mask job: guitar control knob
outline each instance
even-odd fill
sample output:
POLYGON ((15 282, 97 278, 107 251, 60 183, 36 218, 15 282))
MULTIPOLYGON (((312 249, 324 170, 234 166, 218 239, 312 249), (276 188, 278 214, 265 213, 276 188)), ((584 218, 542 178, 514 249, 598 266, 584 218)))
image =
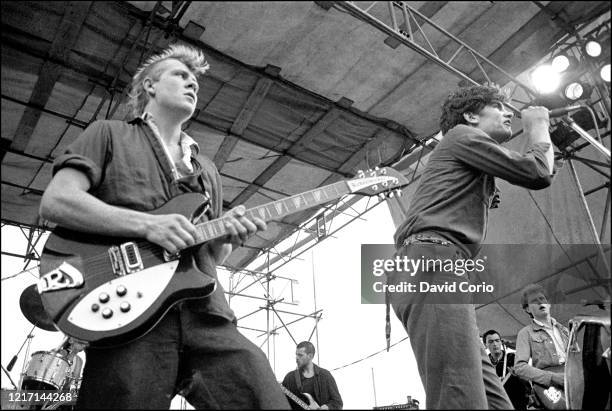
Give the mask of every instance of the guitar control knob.
POLYGON ((120 310, 125 313, 128 312, 131 308, 130 304, 127 302, 125 301, 120 304, 120 310))
POLYGON ((95 304, 92 304, 91 308, 92 312, 97 312, 99 310, 100 306, 98 304, 94 303, 95 304))
POLYGON ((99 301, 102 303, 107 303, 110 299, 110 298, 109 294, 105 293, 101 293, 99 296, 99 301))
POLYGON ((107 307, 102 312, 102 314, 103 318, 108 319, 112 317, 113 315, 113 310, 107 307))
POLYGON ((127 294, 127 289, 125 286, 121 285, 119 285, 116 289, 116 291, 117 295, 121 297, 127 294))

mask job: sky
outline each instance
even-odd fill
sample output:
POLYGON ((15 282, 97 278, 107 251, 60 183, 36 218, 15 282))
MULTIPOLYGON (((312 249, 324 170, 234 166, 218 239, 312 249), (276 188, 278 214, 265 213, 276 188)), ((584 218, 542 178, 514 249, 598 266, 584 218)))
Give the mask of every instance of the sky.
MULTIPOLYGON (((401 324, 393 314, 391 344, 398 344, 385 352, 385 305, 360 304, 360 250, 362 244, 391 244, 394 228, 387 205, 383 204, 373 208, 364 215, 273 273, 281 277, 271 282, 271 296, 294 304, 276 304, 279 315, 286 324, 300 317, 289 313, 310 314, 317 309, 322 310, 322 317, 314 333, 315 319, 306 318, 287 326, 292 335, 282 328, 271 338, 269 348, 263 333, 241 328, 240 331, 266 353, 270 351, 269 361, 278 381, 295 368, 295 341, 311 340, 317 348, 315 363, 331 371, 337 383, 346 409, 371 408, 375 405, 402 404, 408 395, 425 405, 425 396, 409 341, 401 324), (291 281, 283 278, 296 279, 292 288, 291 281)), ((2 281, 2 311, 1 318, 2 364, 5 369, 12 358, 20 349, 32 327, 22 314, 19 307, 19 298, 23 289, 36 281, 37 269, 2 281)), ((36 328, 20 353, 11 374, 13 381, 19 385, 21 373, 25 371, 32 354, 38 351, 50 351, 62 342, 63 335, 58 332, 53 333, 36 328)), ((2 250, 22 254, 25 249, 26 239, 19 229, 6 226, 2 228, 2 250)), ((261 300, 233 297, 230 303, 238 318, 254 311, 263 304, 261 300)), ((2 255, 2 279, 23 271, 24 264, 21 259, 2 255)), ((266 311, 262 310, 239 321, 239 325, 250 328, 266 329, 266 311)), ((264 289, 261 284, 256 284, 243 292, 255 296, 263 296, 264 289)), ((223 271, 218 276, 227 291, 229 287, 229 274, 223 271)), ((277 317, 271 314, 270 329, 281 326, 277 317)), ((332 230, 351 216, 345 215, 334 220, 332 230)), ((12 384, 2 371, 2 388, 9 388, 12 384)), ((177 410, 182 405, 178 396, 171 407, 177 410)), ((248 284, 253 278, 246 277, 241 284, 248 284)), ((354 208, 361 211, 365 208, 358 203, 354 208)), ((348 210, 349 214, 356 215, 355 210, 348 210)))

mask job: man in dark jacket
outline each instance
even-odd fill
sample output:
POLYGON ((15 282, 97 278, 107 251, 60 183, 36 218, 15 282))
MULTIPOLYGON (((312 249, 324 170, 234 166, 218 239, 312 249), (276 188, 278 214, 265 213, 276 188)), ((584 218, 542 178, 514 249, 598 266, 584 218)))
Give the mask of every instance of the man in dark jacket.
MULTIPOLYGON (((315 348, 313 344, 307 341, 303 341, 296 346, 296 357, 297 369, 288 373, 285 377, 282 384, 290 391, 299 396, 303 394, 309 394, 320 408, 319 409, 327 410, 342 409, 343 403, 335 380, 329 371, 320 367, 313 363, 315 348)), ((299 409, 294 402, 289 401, 294 409, 299 409)))

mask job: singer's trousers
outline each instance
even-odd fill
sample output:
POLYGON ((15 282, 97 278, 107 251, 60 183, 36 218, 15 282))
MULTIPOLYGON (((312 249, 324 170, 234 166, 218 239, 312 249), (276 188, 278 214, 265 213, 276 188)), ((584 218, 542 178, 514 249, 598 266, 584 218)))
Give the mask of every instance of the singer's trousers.
MULTIPOLYGON (((479 338, 475 309, 471 303, 471 296, 466 293, 424 293, 414 294, 406 293, 391 299, 393 309, 408 333, 418 367, 419 373, 426 392, 426 409, 512 409, 513 407, 479 338)), ((396 255, 413 259, 466 259, 458 247, 451 245, 445 245, 419 242, 400 247, 396 255)), ((455 274, 438 271, 418 271, 414 274, 405 272, 389 274, 389 284, 397 284, 402 281, 414 282, 415 278, 433 284, 441 285, 458 279, 455 274)))

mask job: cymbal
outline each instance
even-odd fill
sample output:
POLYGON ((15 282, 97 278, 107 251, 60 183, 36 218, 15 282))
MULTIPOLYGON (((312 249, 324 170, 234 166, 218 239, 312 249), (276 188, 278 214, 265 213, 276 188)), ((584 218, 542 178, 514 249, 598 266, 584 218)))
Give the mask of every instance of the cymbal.
POLYGON ((20 308, 23 314, 29 322, 30 321, 35 326, 48 331, 58 331, 53 322, 45 310, 35 284, 33 284, 25 288, 20 297, 20 308))

